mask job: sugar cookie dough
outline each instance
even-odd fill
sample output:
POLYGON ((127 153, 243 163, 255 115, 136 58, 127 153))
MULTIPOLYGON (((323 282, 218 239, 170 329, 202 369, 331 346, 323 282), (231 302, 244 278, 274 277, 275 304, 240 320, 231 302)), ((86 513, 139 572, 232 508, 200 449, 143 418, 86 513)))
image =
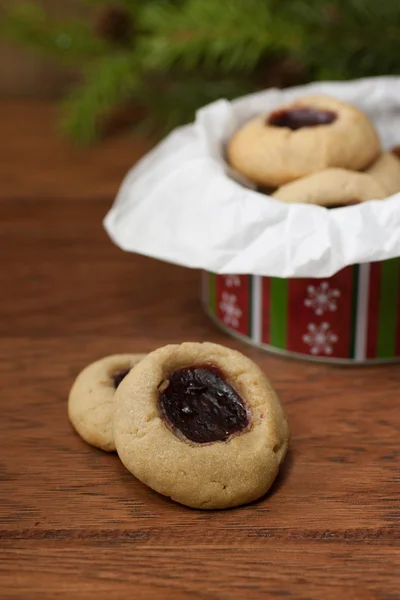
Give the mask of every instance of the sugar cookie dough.
POLYGON ((288 203, 304 203, 315 204, 330 208, 356 204, 373 199, 382 199, 387 196, 387 192, 377 180, 370 175, 342 169, 331 168, 302 178, 296 181, 286 184, 273 193, 272 197, 276 198, 288 203))
POLYGON ((366 172, 380 183, 387 193, 387 196, 400 192, 400 156, 393 152, 386 152, 381 154, 381 155, 378 159, 366 172))
POLYGON ((116 392, 116 409, 114 415, 114 436, 116 448, 120 458, 129 471, 154 490, 190 507, 206 509, 220 509, 248 503, 263 496, 274 481, 287 450, 289 435, 287 420, 276 393, 259 367, 241 353, 213 343, 187 343, 179 345, 168 345, 149 354, 126 377, 116 392))
POLYGON ((267 187, 277 187, 315 172, 331 167, 338 167, 353 170, 361 170, 367 168, 380 154, 380 140, 373 125, 366 115, 354 106, 332 97, 321 95, 312 95, 300 98, 276 110, 267 116, 259 116, 249 121, 234 134, 227 146, 227 161, 239 172, 257 184, 267 187))
POLYGON ((116 389, 127 374, 145 355, 141 354, 122 354, 105 357, 87 366, 77 377, 70 391, 68 403, 68 413, 71 423, 82 438, 88 443, 107 451, 115 451, 112 429, 112 417, 114 409, 114 399, 116 389))

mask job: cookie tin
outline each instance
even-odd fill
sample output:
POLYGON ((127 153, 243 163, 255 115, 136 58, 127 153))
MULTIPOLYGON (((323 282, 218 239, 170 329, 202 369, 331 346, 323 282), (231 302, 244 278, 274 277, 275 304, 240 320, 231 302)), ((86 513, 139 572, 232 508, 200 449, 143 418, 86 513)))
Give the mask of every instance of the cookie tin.
POLYGON ((325 362, 348 363, 392 362, 400 359, 400 257, 386 261, 349 266, 329 278, 319 279, 308 278, 288 279, 247 275, 218 275, 204 271, 202 287, 204 307, 211 318, 228 333, 262 349, 274 353, 325 362))

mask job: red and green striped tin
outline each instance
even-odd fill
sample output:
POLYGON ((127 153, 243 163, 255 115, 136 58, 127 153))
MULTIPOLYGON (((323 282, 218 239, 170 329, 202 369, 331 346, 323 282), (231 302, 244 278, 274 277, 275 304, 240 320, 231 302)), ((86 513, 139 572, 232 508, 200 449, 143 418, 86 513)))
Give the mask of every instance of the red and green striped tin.
POLYGON ((203 300, 206 310, 215 321, 231 334, 272 352, 332 362, 388 362, 400 359, 400 257, 390 260, 347 267, 330 278, 322 279, 305 278, 291 279, 245 275, 219 275, 203 272, 203 300))

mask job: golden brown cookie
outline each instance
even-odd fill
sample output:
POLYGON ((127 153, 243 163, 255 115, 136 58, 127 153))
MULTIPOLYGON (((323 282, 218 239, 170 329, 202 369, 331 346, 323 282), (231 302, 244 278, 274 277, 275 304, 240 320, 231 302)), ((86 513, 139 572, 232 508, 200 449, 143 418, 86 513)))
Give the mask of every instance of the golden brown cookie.
POLYGON ((257 184, 267 187, 277 187, 306 175, 332 167, 360 170, 367 168, 380 154, 380 142, 377 132, 367 116, 355 107, 337 99, 322 95, 304 96, 266 116, 261 116, 251 120, 236 132, 227 145, 227 161, 239 172, 257 184))
POLYGON ((70 391, 68 403, 68 412, 69 418, 76 431, 87 443, 107 451, 115 451, 112 429, 112 417, 114 410, 114 404, 115 392, 122 380, 127 374, 145 355, 141 354, 124 354, 105 357, 87 366, 77 377, 70 391))
POLYGON ((331 168, 307 176, 283 186, 273 193, 273 197, 288 203, 303 203, 314 204, 330 208, 345 206, 355 204, 374 199, 384 199, 387 195, 386 191, 380 183, 370 175, 337 168, 331 168))
POLYGON ((250 502, 263 496, 274 481, 287 450, 289 433, 286 419, 277 395, 261 370, 248 358, 238 352, 216 344, 187 342, 180 345, 169 345, 150 353, 124 380, 116 392, 116 409, 114 415, 114 438, 118 454, 126 468, 143 482, 156 491, 190 507, 209 509, 221 509, 250 502))
POLYGON ((381 155, 378 159, 366 172, 382 185, 388 196, 400 192, 400 156, 393 152, 386 152, 381 154, 381 155))

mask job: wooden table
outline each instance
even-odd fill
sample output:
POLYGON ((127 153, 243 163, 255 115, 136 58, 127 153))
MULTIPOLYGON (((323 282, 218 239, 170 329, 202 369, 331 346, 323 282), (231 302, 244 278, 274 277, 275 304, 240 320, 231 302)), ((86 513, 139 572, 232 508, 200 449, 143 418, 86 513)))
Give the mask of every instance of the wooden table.
POLYGON ((6 599, 93 599, 102 598, 230 600, 265 598, 382 600, 400 598, 400 511, 399 507, 400 367, 338 368, 276 358, 251 349, 225 336, 203 314, 199 299, 199 273, 122 252, 111 243, 100 225, 124 172, 149 146, 127 136, 108 141, 93 150, 78 150, 58 139, 52 128, 52 109, 45 103, 28 104, 2 103, 0 114, 0 216, 1 306, 0 336, 1 411, 0 428, 0 597, 6 599), (184 508, 147 489, 124 469, 117 456, 88 447, 72 430, 67 418, 67 391, 79 370, 94 359, 116 352, 146 352, 169 342, 206 339, 227 344, 250 355, 272 379, 287 411, 292 434, 291 449, 279 479, 267 497, 250 506, 223 512, 201 512, 184 508))

